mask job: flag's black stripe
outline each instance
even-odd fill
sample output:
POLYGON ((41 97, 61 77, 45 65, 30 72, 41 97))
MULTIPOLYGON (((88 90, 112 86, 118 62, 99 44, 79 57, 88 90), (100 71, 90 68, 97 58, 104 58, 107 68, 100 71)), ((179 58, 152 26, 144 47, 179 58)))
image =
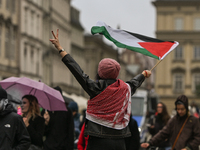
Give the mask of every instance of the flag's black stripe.
MULTIPOLYGON (((143 41, 148 42, 156 42, 158 43, 163 42, 167 42, 162 40, 161 40, 149 37, 145 36, 139 34, 133 33, 123 30, 123 31, 128 33, 143 41)), ((170 42, 174 43, 174 41, 167 41, 170 42)))

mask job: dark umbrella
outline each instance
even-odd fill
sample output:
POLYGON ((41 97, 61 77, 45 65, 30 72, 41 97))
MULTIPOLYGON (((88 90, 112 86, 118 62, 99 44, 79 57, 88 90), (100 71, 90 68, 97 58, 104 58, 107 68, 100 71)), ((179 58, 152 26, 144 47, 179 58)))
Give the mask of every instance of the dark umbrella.
POLYGON ((7 97, 9 102, 21 105, 22 104, 22 100, 18 99, 15 97, 9 94, 7 94, 7 97))
POLYGON ((66 104, 67 106, 70 102, 74 101, 74 100, 68 97, 64 96, 63 97, 66 104))

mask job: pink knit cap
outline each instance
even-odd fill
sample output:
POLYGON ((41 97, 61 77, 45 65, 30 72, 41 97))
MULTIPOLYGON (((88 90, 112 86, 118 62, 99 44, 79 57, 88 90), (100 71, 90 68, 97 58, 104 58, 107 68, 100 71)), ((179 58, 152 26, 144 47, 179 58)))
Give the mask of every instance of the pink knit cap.
POLYGON ((108 58, 106 58, 102 59, 99 63, 98 70, 98 74, 100 78, 105 79, 116 79, 118 77, 120 69, 121 68, 119 63, 116 60, 108 58))

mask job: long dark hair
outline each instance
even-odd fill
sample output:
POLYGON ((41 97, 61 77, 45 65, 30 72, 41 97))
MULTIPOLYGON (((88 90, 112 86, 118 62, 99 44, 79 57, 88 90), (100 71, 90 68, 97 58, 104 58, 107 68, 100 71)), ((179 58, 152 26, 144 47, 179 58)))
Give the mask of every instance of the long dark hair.
POLYGON ((162 111, 161 116, 162 114, 162 120, 166 126, 167 123, 170 118, 169 114, 168 113, 166 105, 162 102, 160 102, 156 105, 161 104, 162 106, 162 111))
MULTIPOLYGON (((31 117, 34 117, 32 119, 34 120, 38 114, 38 116, 42 116, 40 114, 40 110, 37 98, 35 96, 31 95, 24 95, 22 98, 22 99, 25 98, 29 101, 30 105, 29 106, 29 110, 31 114, 31 117)), ((21 115, 24 117, 25 117, 26 114, 21 115)), ((28 119, 30 119, 29 117, 28 119)))

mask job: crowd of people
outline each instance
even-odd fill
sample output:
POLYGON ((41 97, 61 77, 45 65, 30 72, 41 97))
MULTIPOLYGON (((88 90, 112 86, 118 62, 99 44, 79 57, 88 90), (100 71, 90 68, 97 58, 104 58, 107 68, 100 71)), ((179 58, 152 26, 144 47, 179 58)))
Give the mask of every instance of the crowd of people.
POLYGON ((7 92, 2 88, 0 88, 0 145, 0 149, 5 150, 3 149, 9 150, 13 149, 20 150, 43 150, 41 149, 48 150, 74 150, 74 121, 71 109, 69 107, 67 111, 50 111, 43 109, 41 110, 39 106, 38 101, 36 97, 32 95, 24 95, 22 98, 22 104, 21 108, 22 112, 22 115, 18 115, 16 111, 13 107, 9 102, 7 98, 7 92))
MULTIPOLYGON (((139 150, 140 147, 147 148, 154 146, 159 148, 159 150, 198 150, 198 146, 200 145, 200 126, 199 119, 189 113, 188 100, 187 96, 181 95, 175 100, 175 109, 177 113, 173 118, 170 118, 165 104, 160 101, 157 105, 157 110, 155 114, 150 117, 148 124, 148 130, 152 137, 147 143, 142 143, 140 146, 140 137, 137 122, 131 117, 131 97, 141 85, 145 79, 151 76, 151 71, 145 70, 140 74, 126 82, 118 79, 120 68, 120 64, 115 60, 108 58, 102 59, 99 63, 97 77, 95 81, 91 80, 88 75, 84 73, 80 66, 77 63, 63 48, 59 42, 57 29, 57 35, 52 31, 54 39, 49 39, 56 48, 61 56, 63 62, 68 68, 82 87, 90 97, 88 101, 87 110, 85 110, 82 121, 80 121, 80 116, 77 103, 72 101, 66 106, 68 111, 51 111, 43 109, 41 110, 38 103, 38 99, 33 95, 24 95, 22 98, 22 115, 18 115, 14 110, 7 98, 7 92, 2 88, 0 88, 0 149, 12 150, 10 149, 23 150, 72 150, 76 149, 81 150, 139 150)), ((62 96, 62 89, 57 86, 54 89, 59 91, 62 96)))
POLYGON ((156 134, 152 137, 148 143, 143 143, 142 142, 141 147, 146 148, 150 146, 158 146, 164 141, 169 141, 170 143, 170 149, 175 150, 197 150, 199 149, 200 141, 200 124, 199 119, 192 115, 190 115, 188 105, 188 100, 187 96, 183 95, 181 95, 176 99, 175 104, 175 109, 177 113, 174 117, 169 120, 168 121, 166 125, 156 134))

